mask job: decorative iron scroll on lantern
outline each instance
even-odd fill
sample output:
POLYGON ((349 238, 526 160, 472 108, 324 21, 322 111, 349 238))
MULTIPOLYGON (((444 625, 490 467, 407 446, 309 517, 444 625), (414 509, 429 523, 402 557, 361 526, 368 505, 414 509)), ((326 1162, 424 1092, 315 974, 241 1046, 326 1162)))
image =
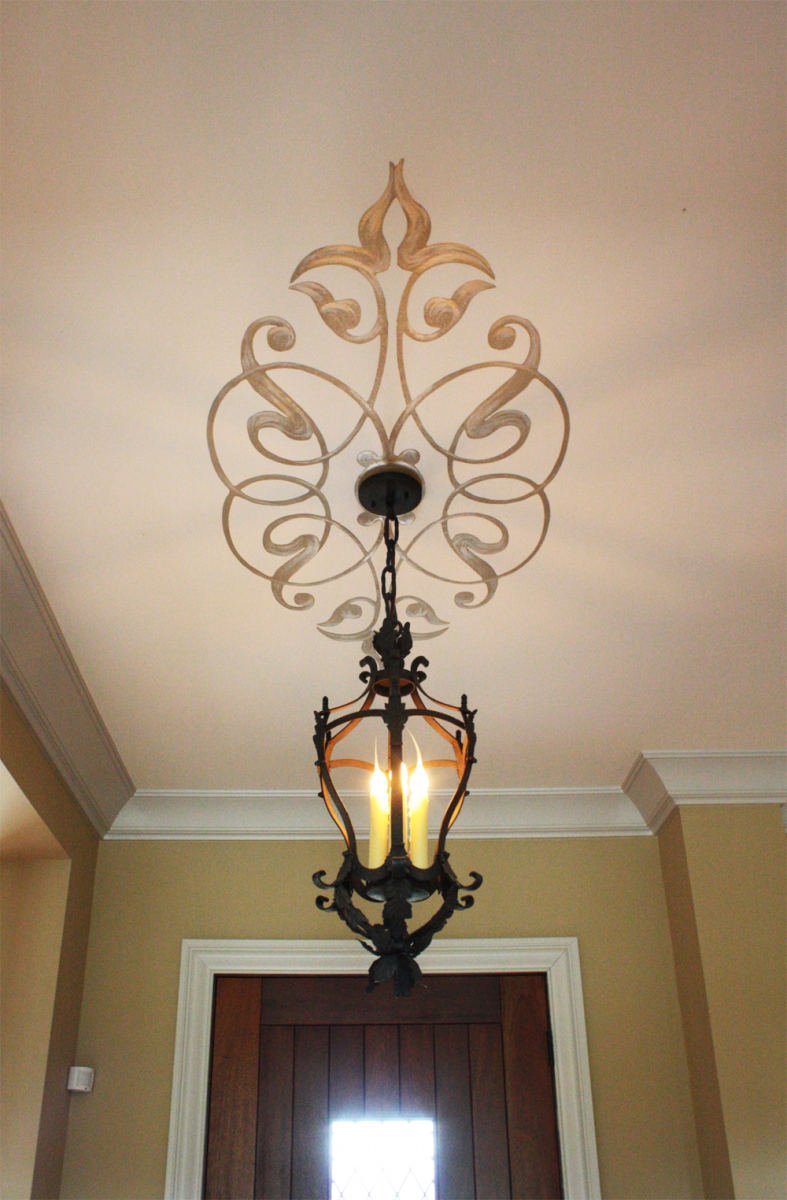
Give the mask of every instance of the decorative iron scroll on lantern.
POLYGON ((471 884, 461 884, 450 867, 445 840, 465 801, 476 741, 474 716, 464 695, 458 708, 436 701, 422 690, 428 660, 421 656, 406 665, 413 643, 408 623, 402 624, 396 613, 396 550, 400 516, 418 505, 423 488, 417 472, 398 463, 395 468, 369 473, 359 480, 358 498, 368 512, 384 513, 384 537, 387 555, 380 581, 385 613, 381 628, 374 634, 373 645, 380 662, 369 655, 360 661, 366 690, 356 702, 331 709, 326 696, 316 716, 315 745, 323 800, 346 842, 342 867, 334 881, 326 884, 324 870, 313 875, 315 886, 333 890, 333 899, 317 897, 317 905, 325 911, 336 911, 349 928, 366 940, 361 944, 376 957, 369 970, 369 989, 392 977, 396 996, 408 996, 422 974, 415 960, 458 908, 467 909, 474 903, 469 893, 482 885, 482 875, 471 871, 471 884), (333 769, 356 766, 372 772, 370 787, 370 830, 368 864, 360 862, 353 823, 332 778, 333 769), (376 763, 334 756, 339 743, 365 720, 380 720, 387 729, 388 753, 387 772, 376 763), (455 767, 459 783, 445 810, 432 862, 428 853, 428 780, 425 767, 455 767), (412 719, 422 719, 448 743, 453 757, 423 763, 417 746, 417 764, 409 775, 404 760, 404 730, 412 719), (406 928, 414 904, 437 893, 443 902, 430 919, 412 933, 406 928), (354 895, 383 904, 382 924, 374 923, 352 902, 354 895))

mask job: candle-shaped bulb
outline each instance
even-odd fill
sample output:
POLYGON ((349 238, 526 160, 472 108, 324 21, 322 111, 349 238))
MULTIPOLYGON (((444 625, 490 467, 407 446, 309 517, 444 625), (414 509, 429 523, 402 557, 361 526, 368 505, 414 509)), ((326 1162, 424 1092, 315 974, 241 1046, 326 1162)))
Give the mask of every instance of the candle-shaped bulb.
POLYGON ((408 808, 410 819, 410 857, 414 866, 424 869, 428 867, 428 778, 417 743, 413 737, 418 762, 410 775, 409 782, 410 787, 408 808))
POLYGON ((415 746, 417 757, 417 764, 410 775, 409 782, 411 797, 420 799, 427 797, 429 784, 427 772, 424 767, 420 750, 413 736, 413 741, 415 746))
POLYGON ((404 825, 404 836, 405 848, 409 851, 409 844, 408 824, 406 815, 408 811, 408 799, 410 791, 410 785, 407 768, 404 760, 402 760, 400 772, 403 803, 403 809, 405 814, 404 825))
POLYGON ((388 781, 385 774, 380 768, 378 760, 377 748, 375 743, 375 766, 370 783, 370 794, 372 798, 387 809, 388 803, 388 781))
POLYGON ((385 774, 380 768, 375 743, 375 768, 370 780, 370 826, 369 849, 369 868, 376 868, 383 865, 388 852, 389 800, 388 781, 385 774))

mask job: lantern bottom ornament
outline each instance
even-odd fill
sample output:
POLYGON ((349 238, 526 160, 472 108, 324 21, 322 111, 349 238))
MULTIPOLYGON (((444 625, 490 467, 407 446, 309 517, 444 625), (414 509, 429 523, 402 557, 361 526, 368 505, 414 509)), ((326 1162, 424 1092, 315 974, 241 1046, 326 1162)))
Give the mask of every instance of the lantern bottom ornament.
POLYGON ((370 655, 361 660, 364 693, 354 702, 331 709, 326 696, 315 716, 315 741, 322 799, 347 844, 341 868, 333 882, 325 882, 325 870, 313 874, 315 886, 334 893, 332 899, 320 895, 315 902, 325 912, 335 911, 375 958, 369 969, 368 992, 385 980, 392 978, 395 996, 408 996, 422 975, 416 959, 456 911, 473 905, 472 892, 482 884, 482 875, 472 871, 470 884, 460 883, 449 864, 446 838, 462 807, 475 757, 474 711, 469 709, 464 695, 458 708, 435 700, 422 691, 428 660, 421 656, 405 666, 413 645, 408 623, 402 624, 396 615, 396 552, 399 504, 395 485, 391 484, 385 497, 384 537, 388 554, 380 581, 386 615, 372 642, 379 661, 370 655), (360 863, 354 826, 332 776, 334 768, 354 767, 373 771, 369 864, 360 863), (459 782, 443 816, 433 859, 428 864, 426 766, 455 768, 459 782), (339 743, 366 720, 381 720, 387 731, 388 755, 387 776, 376 763, 334 756, 339 743), (403 763, 403 737, 409 721, 423 720, 450 745, 452 758, 420 761, 409 782, 403 763), (406 923, 412 916, 412 905, 437 893, 443 901, 430 919, 412 933, 406 923), (354 902, 354 896, 382 904, 382 923, 374 923, 354 902))

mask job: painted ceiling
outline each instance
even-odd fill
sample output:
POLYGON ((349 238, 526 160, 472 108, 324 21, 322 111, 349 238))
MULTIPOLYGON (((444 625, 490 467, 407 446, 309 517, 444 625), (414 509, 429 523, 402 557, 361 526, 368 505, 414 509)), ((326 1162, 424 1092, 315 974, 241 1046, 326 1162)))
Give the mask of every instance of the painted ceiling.
MULTIPOLYGON (((322 321, 311 295, 289 289, 294 267, 318 246, 358 243, 358 219, 385 191, 390 163, 404 159, 407 188, 432 217, 431 243, 462 243, 487 259, 496 277, 444 338, 412 347, 413 378, 421 389, 451 369, 528 350, 490 351, 486 333, 497 319, 516 313, 539 329, 542 371, 565 395, 572 423, 567 456, 549 491, 551 526, 539 553, 479 608, 456 605, 457 586, 402 578, 448 625, 428 644, 431 691, 449 701, 465 691, 478 711, 478 784, 489 789, 618 787, 641 750, 773 750, 785 745, 785 8, 773 3, 337 3, 9 3, 3 5, 3 496, 7 512, 120 757, 137 790, 314 789, 312 714, 327 691, 333 703, 356 696, 360 643, 329 640, 317 627, 362 586, 356 579, 313 591, 314 607, 289 611, 229 552, 220 523, 225 491, 207 455, 206 420, 214 395, 241 370, 240 341, 251 321, 276 314, 297 332, 294 358, 369 393, 370 348, 346 343, 322 321)), ((376 448, 364 429, 330 476, 335 511, 357 532, 357 451, 376 448)), ((360 331, 373 313, 365 283, 340 267, 306 276, 361 305, 360 331)), ((384 279, 398 297, 406 278, 394 256, 405 234, 404 213, 393 204, 382 228, 395 260, 384 279)), ((468 264, 440 266, 420 302, 486 276, 468 264)), ((327 437, 340 438, 346 411, 306 384, 297 395, 320 410, 327 437)), ((439 507, 447 487, 444 464, 420 446, 428 499, 439 507)), ((392 421, 401 407, 401 384, 389 354, 379 404, 392 421)), ((450 437, 468 397, 449 390, 433 421, 450 437)), ((260 397, 230 414, 224 435, 235 454, 260 397)), ((531 536, 530 515, 510 513, 512 544, 531 536)), ((525 392, 513 405, 540 421, 542 399, 525 392)), ((335 571, 346 560, 327 545, 335 571)))

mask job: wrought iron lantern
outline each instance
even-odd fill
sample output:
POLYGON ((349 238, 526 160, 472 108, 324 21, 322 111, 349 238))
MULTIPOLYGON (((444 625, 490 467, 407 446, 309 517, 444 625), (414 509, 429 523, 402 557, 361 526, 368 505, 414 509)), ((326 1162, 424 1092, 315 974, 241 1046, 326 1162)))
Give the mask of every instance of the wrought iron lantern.
POLYGON ((325 883, 325 870, 314 874, 314 885, 333 892, 333 898, 317 897, 318 908, 336 912, 375 957, 369 971, 369 989, 392 977, 396 996, 408 996, 422 974, 415 960, 456 911, 473 905, 471 893, 482 884, 482 875, 471 871, 471 884, 460 884, 449 863, 446 838, 462 807, 475 757, 474 715, 463 694, 459 708, 436 701, 422 690, 429 661, 421 655, 406 665, 413 643, 409 625, 398 620, 396 608, 396 551, 400 516, 418 505, 423 489, 418 471, 400 462, 362 476, 358 488, 359 501, 371 513, 384 516, 386 563, 380 578, 385 618, 372 640, 377 657, 363 657, 361 679, 367 687, 357 702, 331 708, 327 696, 316 715, 315 742, 322 797, 346 844, 342 866, 332 883, 325 883), (370 771, 370 829, 368 863, 361 862, 353 823, 332 775, 339 767, 355 767, 370 771), (387 731, 387 772, 376 763, 336 756, 337 745, 364 721, 381 721, 387 731), (432 861, 428 853, 428 767, 454 767, 459 781, 443 815, 432 861), (448 743, 453 757, 423 762, 416 743, 417 764, 409 775, 404 760, 404 732, 410 721, 423 720, 448 743), (443 901, 430 919, 411 933, 406 926, 414 904, 437 894, 443 901), (382 924, 373 922, 353 901, 355 895, 383 905, 382 924))

